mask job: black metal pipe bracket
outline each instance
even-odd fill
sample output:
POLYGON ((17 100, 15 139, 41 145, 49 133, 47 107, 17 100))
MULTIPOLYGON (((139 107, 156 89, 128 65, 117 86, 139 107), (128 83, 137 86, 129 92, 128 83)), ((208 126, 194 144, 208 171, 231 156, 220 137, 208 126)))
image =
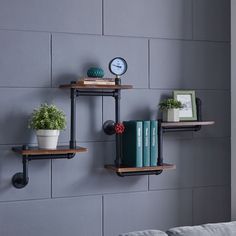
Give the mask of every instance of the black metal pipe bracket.
POLYGON ((23 168, 23 172, 19 172, 15 174, 12 178, 12 183, 14 187, 19 189, 23 188, 27 185, 29 181, 28 172, 28 161, 26 156, 23 156, 22 159, 23 168))
POLYGON ((131 176, 135 176, 148 175, 158 175, 162 173, 164 171, 162 170, 155 170, 151 171, 144 171, 128 172, 116 172, 119 177, 131 176))
POLYGON ((163 131, 163 133, 174 132, 178 132, 183 131, 181 132, 188 131, 195 131, 195 132, 200 130, 202 126, 200 125, 196 125, 194 126, 184 127, 180 127, 170 128, 162 127, 163 131))
MULTIPOLYGON (((65 154, 51 154, 33 155, 22 155, 22 162, 23 168, 22 172, 19 172, 13 175, 12 180, 12 185, 16 188, 20 189, 25 187, 28 183, 29 182, 28 171, 28 167, 29 161, 37 160, 54 159, 70 159, 74 157, 75 155, 75 153, 67 153, 65 154)), ((25 145, 21 148, 24 150, 27 150, 28 148, 29 147, 25 145)))
MULTIPOLYGON (((166 133, 170 132, 191 131, 198 131, 200 130, 202 126, 197 124, 197 125, 167 127, 162 126, 162 120, 158 120, 158 152, 157 165, 162 167, 163 163, 163 134, 166 133)), ((115 122, 119 122, 120 120, 120 92, 119 90, 115 90, 114 96, 115 100, 115 111, 116 121, 111 120, 107 120, 103 125, 103 129, 106 134, 111 135, 115 134, 115 122)), ((121 177, 128 176, 154 175, 158 175, 162 173, 164 171, 162 170, 149 170, 145 171, 139 171, 125 172, 116 171, 117 175, 121 177)), ((116 136, 116 154, 115 165, 118 169, 121 166, 122 162, 122 150, 120 136, 116 136)), ((197 114, 197 121, 201 121, 202 119, 201 106, 201 100, 198 98, 196 98, 197 114)))
POLYGON ((107 135, 111 135, 115 134, 115 122, 112 120, 108 120, 104 122, 103 126, 103 130, 107 135))
POLYGON ((16 188, 20 189, 25 187, 28 183, 29 179, 28 177, 26 178, 25 178, 23 173, 21 172, 19 172, 15 174, 12 178, 12 185, 16 188))

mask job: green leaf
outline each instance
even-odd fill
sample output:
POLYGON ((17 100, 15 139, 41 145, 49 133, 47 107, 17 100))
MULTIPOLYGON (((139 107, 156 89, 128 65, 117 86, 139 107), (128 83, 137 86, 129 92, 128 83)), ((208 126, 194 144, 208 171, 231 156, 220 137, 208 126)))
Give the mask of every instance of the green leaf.
POLYGON ((183 106, 181 102, 172 98, 167 98, 169 99, 166 99, 159 103, 159 106, 161 110, 166 110, 178 108, 177 109, 183 108, 183 106))
POLYGON ((34 109, 30 120, 29 121, 29 127, 36 130, 40 129, 61 130, 66 128, 66 116, 64 112, 56 107, 55 105, 49 105, 45 103, 46 104, 41 104, 41 105, 38 109, 34 109))

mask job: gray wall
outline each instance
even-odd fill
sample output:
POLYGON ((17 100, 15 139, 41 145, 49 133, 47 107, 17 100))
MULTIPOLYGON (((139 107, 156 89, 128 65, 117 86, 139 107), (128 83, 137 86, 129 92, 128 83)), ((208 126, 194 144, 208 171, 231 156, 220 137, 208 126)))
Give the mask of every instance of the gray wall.
MULTIPOLYGON (((69 236, 115 236, 122 232, 151 228, 166 229, 174 226, 187 225, 230 220, 230 65, 229 22, 230 2, 225 0, 120 0, 119 4, 114 0, 21 0, 0 0, 0 7, 0 145, 0 236, 25 235, 42 236, 46 235, 69 236), (36 144, 35 136, 27 127, 27 120, 33 109, 44 102, 53 102, 66 112, 69 120, 69 91, 58 89, 58 85, 69 81, 75 75, 84 75, 89 67, 95 65, 103 67, 107 76, 111 76, 107 70, 108 61, 117 55, 127 59, 129 65, 128 72, 122 78, 123 83, 134 84, 134 90, 122 91, 121 112, 122 120, 157 118, 157 106, 162 96, 170 95, 173 89, 194 89, 203 102, 203 115, 205 120, 215 120, 216 124, 197 133, 170 134, 165 136, 164 147, 164 157, 166 162, 177 164, 176 170, 164 172, 161 176, 148 176, 120 178, 103 168, 104 163, 112 163, 114 159, 114 138, 105 136, 102 131, 102 125, 105 120, 114 118, 114 102, 112 98, 80 98, 77 105, 78 119, 77 139, 79 144, 89 148, 87 153, 78 155, 72 160, 35 161, 30 163, 29 171, 30 181, 26 188, 19 190, 11 187, 11 176, 22 169, 20 157, 11 152, 11 146, 28 143, 36 144)), ((69 128, 60 135, 60 144, 67 144, 69 137, 69 128)))
POLYGON ((235 123, 236 119, 236 102, 235 104, 236 98, 236 80, 235 82, 236 76, 235 62, 236 60, 236 31, 235 27, 236 17, 236 2, 235 0, 231 0, 231 216, 232 220, 236 220, 236 180, 235 182, 236 176, 236 149, 235 145, 236 141, 236 127, 235 123))

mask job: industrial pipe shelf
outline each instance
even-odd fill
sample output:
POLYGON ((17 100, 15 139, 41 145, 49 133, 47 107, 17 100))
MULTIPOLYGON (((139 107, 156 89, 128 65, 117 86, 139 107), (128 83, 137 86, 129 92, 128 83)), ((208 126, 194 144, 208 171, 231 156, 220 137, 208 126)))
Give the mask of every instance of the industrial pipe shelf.
POLYGON ((14 187, 19 188, 19 189, 24 187, 28 184, 29 180, 28 173, 28 167, 29 161, 35 160, 54 159, 70 159, 74 157, 76 153, 86 152, 87 148, 80 147, 70 148, 67 146, 58 146, 57 149, 49 150, 43 149, 39 149, 36 147, 30 147, 26 145, 21 146, 23 147, 13 147, 12 150, 18 154, 20 154, 22 159, 23 171, 21 172, 16 173, 12 178, 12 183, 14 187))

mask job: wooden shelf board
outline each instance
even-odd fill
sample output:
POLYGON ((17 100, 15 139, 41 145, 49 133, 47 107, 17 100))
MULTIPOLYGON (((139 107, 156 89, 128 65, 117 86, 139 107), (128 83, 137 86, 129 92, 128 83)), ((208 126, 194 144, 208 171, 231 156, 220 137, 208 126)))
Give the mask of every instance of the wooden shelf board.
POLYGON ((54 150, 40 149, 37 147, 29 147, 29 149, 25 150, 22 149, 22 147, 13 147, 12 150, 17 153, 23 155, 45 155, 62 154, 75 153, 86 152, 87 150, 87 148, 82 147, 78 146, 74 149, 71 149, 67 146, 58 146, 57 149, 54 150))
POLYGON ((106 90, 123 89, 131 89, 134 87, 131 85, 87 85, 71 84, 65 84, 58 86, 61 88, 69 88, 82 89, 87 90, 85 89, 101 90, 106 90))
POLYGON ((201 126, 212 125, 216 122, 212 121, 187 121, 183 122, 163 122, 162 121, 161 126, 165 128, 178 127, 182 127, 197 126, 201 126))
POLYGON ((163 163, 163 165, 162 166, 148 167, 125 167, 125 166, 117 168, 115 165, 105 165, 105 168, 121 173, 128 172, 138 172, 153 171, 162 170, 175 169, 176 167, 175 165, 171 164, 163 163))

